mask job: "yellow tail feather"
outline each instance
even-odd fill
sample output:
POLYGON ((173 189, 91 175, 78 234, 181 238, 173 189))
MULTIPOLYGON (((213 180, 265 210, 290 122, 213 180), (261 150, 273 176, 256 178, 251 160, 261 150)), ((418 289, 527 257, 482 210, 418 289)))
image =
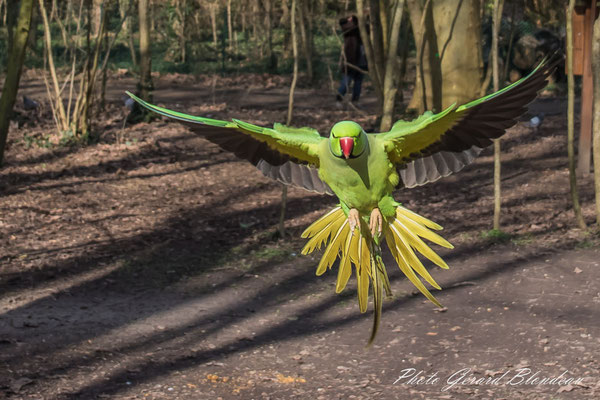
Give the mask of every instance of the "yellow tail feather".
MULTIPOLYGON (((381 250, 371 235, 365 223, 351 232, 346 216, 341 207, 336 207, 316 221, 305 230, 301 237, 309 238, 301 253, 308 254, 326 244, 325 250, 316 271, 317 275, 321 275, 332 266, 338 257, 340 258, 336 289, 337 293, 343 291, 352 273, 352 264, 356 270, 359 306, 361 312, 366 312, 368 305, 369 285, 373 285, 375 315, 373 328, 369 344, 374 339, 379 325, 382 306, 382 296, 384 288, 387 295, 391 295, 389 281, 381 256, 381 250)), ((416 251, 442 268, 448 268, 447 264, 420 238, 423 238, 446 248, 454 248, 451 244, 429 229, 442 230, 441 226, 401 206, 397 206, 395 216, 384 218, 382 232, 389 249, 400 269, 422 294, 437 306, 442 306, 423 284, 415 272, 436 289, 441 289, 419 259, 416 251)))
POLYGON ((389 226, 394 233, 392 241, 387 243, 390 248, 395 245, 397 251, 407 263, 409 265, 430 284, 437 289, 441 289, 425 268, 414 252, 408 241, 401 232, 399 232, 393 223, 389 226))

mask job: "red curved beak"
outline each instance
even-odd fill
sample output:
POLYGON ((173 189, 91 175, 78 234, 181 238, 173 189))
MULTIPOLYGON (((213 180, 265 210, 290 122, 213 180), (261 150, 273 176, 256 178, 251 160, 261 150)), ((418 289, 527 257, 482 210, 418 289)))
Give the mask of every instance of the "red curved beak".
POLYGON ((354 139, 350 137, 344 137, 340 139, 340 144, 343 154, 344 155, 346 159, 348 159, 352 153, 354 145, 354 139))

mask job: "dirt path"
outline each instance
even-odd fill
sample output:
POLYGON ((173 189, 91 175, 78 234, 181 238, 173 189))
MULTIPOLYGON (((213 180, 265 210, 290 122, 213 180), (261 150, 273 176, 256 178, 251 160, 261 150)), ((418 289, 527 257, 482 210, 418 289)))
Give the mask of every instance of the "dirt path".
MULTIPOLYGON (((451 266, 451 270, 429 269, 444 290, 436 295, 448 309, 440 313, 404 279, 391 260, 386 258, 395 296, 385 302, 382 327, 374 346, 364 349, 371 325, 371 314, 359 314, 353 283, 340 295, 335 295, 335 270, 319 278, 314 275, 317 257, 298 256, 303 243, 298 236, 305 226, 335 203, 333 199, 290 189, 288 224, 291 237, 276 242, 271 235, 277 223, 280 188, 247 165, 175 125, 159 121, 122 130, 118 93, 130 84, 124 79, 112 85, 111 104, 100 143, 83 148, 29 149, 17 138, 51 131, 50 121, 28 124, 12 136, 6 167, 0 173, 0 399, 86 399, 90 398, 191 399, 237 398, 394 399, 549 399, 598 398, 600 394, 599 257, 596 240, 574 229, 567 194, 564 117, 552 114, 563 102, 551 99, 534 105, 551 112, 537 135, 522 125, 515 127, 504 142, 504 229, 515 234, 501 243, 483 236, 491 221, 491 157, 488 152, 460 174, 396 196, 408 207, 446 226, 444 234, 457 248, 440 252, 451 266), (564 372, 562 384, 538 384, 559 376, 564 372), (420 374, 409 383, 410 367, 420 374), (113 144, 117 133, 125 144, 113 144)), ((167 79, 158 83, 157 102, 218 118, 236 116, 254 122, 280 121, 286 99, 280 81, 241 100, 239 82, 219 82, 221 100, 202 101, 211 92, 212 82, 182 83, 174 90, 165 90, 178 82, 167 79)), ((333 121, 354 118, 368 125, 374 120, 334 108, 327 90, 305 91, 300 100, 296 123, 326 129, 333 121)), ((592 182, 582 181, 584 213, 592 221, 592 182)), ((373 100, 368 94, 363 107, 368 111, 373 100)))

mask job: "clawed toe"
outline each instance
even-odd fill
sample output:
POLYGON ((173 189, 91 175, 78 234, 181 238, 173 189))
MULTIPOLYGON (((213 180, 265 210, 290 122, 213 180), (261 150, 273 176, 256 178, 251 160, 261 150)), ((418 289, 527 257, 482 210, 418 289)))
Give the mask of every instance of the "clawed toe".
POLYGON ((373 236, 376 236, 376 234, 381 234, 382 232, 383 220, 381 213, 378 208, 374 208, 371 213, 369 224, 370 226, 370 230, 373 236))
POLYGON ((357 209, 351 209, 348 214, 348 220, 351 234, 353 234, 356 227, 357 229, 357 226, 360 230, 360 224, 359 213, 357 209))

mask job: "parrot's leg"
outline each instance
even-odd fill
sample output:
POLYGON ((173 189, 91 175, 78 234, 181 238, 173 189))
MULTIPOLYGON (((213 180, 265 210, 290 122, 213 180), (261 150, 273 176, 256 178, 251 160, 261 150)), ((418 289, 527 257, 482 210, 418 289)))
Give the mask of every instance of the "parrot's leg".
POLYGON ((374 208, 371 213, 370 219, 369 221, 371 233, 372 233, 373 237, 380 235, 382 232, 383 222, 383 218, 379 208, 374 208))
POLYGON ((349 210, 348 215, 348 220, 351 234, 353 235, 354 234, 354 230, 357 226, 360 230, 360 219, 358 210, 355 208, 353 208, 349 210))

